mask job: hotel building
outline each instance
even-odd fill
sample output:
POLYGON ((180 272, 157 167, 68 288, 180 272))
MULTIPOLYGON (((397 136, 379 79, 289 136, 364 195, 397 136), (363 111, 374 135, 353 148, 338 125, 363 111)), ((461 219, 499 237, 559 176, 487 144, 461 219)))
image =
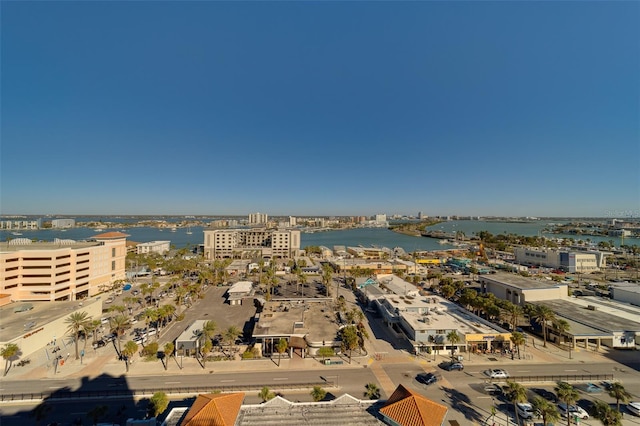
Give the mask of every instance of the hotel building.
POLYGON ((204 252, 205 258, 210 260, 224 258, 251 258, 255 257, 288 259, 298 255, 300 250, 300 230, 281 229, 277 230, 258 228, 253 229, 210 229, 204 230, 204 252))

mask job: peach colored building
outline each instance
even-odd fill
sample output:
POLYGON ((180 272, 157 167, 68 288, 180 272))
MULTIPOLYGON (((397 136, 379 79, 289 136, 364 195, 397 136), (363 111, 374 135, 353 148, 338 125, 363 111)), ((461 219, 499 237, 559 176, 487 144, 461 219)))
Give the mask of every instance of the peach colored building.
POLYGON ((51 242, 33 242, 26 238, 20 238, 0 243, 0 294, 8 294, 11 302, 22 301, 59 301, 84 299, 102 292, 116 281, 125 279, 126 239, 128 235, 118 232, 109 232, 93 236, 90 241, 58 240, 51 242))

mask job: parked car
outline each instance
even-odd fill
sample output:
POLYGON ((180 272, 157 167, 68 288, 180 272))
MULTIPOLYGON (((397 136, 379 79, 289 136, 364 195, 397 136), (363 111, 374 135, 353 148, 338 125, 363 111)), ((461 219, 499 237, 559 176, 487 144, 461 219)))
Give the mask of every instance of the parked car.
POLYGON ((585 391, 588 393, 600 393, 603 391, 602 388, 593 383, 587 383, 585 386, 585 391))
POLYGON ((557 402, 557 398, 555 394, 555 393, 552 392, 543 388, 531 388, 531 391, 535 393, 548 401, 553 402, 557 402))
POLYGON ((115 299, 113 297, 109 297, 109 298, 105 300, 105 303, 109 304, 113 302, 114 302, 115 299))
POLYGON ((445 370, 450 371, 458 370, 460 371, 464 370, 464 366, 462 363, 458 362, 454 362, 444 365, 443 367, 445 370))
POLYGON ((115 340, 116 336, 114 333, 112 333, 103 337, 103 340, 107 341, 105 342, 110 342, 114 340, 115 340))
POLYGON ((532 419, 536 413, 531 403, 526 402, 528 403, 517 403, 516 406, 517 411, 518 415, 521 419, 532 419))
POLYGON ((499 385, 490 383, 489 383, 484 386, 484 392, 491 395, 502 395, 503 393, 502 389, 499 385))
POLYGON ((640 402, 629 402, 626 407, 629 412, 636 416, 640 416, 640 402))
POLYGON ((428 385, 435 383, 438 380, 434 373, 421 373, 416 376, 416 380, 421 383, 428 385))
POLYGON ((103 339, 99 339, 101 340, 94 341, 92 344, 93 349, 96 349, 105 346, 107 342, 103 339))
POLYGON ((496 378, 501 379, 505 379, 510 377, 508 373, 504 370, 500 369, 489 369, 483 373, 493 379, 496 378))
POLYGON ((558 403, 558 409, 562 417, 567 417, 568 415, 572 416, 576 416, 579 418, 584 420, 589 419, 588 413, 582 408, 576 405, 570 405, 568 406, 564 403, 558 403))

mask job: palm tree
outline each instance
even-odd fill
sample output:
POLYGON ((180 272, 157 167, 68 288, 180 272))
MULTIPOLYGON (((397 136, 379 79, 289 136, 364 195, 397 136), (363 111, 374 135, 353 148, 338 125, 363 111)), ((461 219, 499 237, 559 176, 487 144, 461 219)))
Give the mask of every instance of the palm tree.
POLYGON ((515 414, 516 412, 516 424, 520 424, 519 416, 517 408, 517 403, 527 402, 527 392, 525 387, 518 383, 511 381, 507 381, 507 387, 506 394, 509 401, 513 403, 515 414))
POLYGON ((621 421, 622 416, 619 411, 615 410, 607 403, 603 401, 597 400, 595 402, 594 414, 595 413, 594 417, 600 420, 603 426, 621 426, 621 421))
POLYGON ((557 409, 556 406, 545 399, 538 396, 533 399, 532 404, 535 410, 539 413, 542 418, 543 422, 543 426, 547 426, 548 424, 552 424, 560 420, 560 414, 557 409))
POLYGON ((268 387, 264 386, 261 390, 258 395, 262 400, 264 402, 274 398, 275 397, 275 393, 271 392, 268 387))
POLYGON ((278 366, 280 366, 281 358, 282 354, 287 351, 288 347, 288 343, 286 339, 282 338, 280 338, 276 346, 276 349, 279 355, 278 360, 278 366))
POLYGON ((380 390, 376 384, 374 383, 368 383, 365 387, 366 391, 365 391, 364 395, 371 400, 375 400, 380 398, 380 390))
POLYGON ((514 304, 509 302, 505 308, 509 321, 513 330, 515 331, 518 325, 518 319, 523 315, 523 310, 521 306, 514 304))
POLYGON ((322 387, 318 386, 314 386, 310 394, 315 402, 318 402, 323 400, 326 396, 327 392, 322 387))
POLYGON ((628 392, 620 382, 614 382, 611 386, 608 391, 609 396, 616 399, 616 407, 619 412, 620 410, 620 402, 627 403, 630 399, 632 395, 628 392))
POLYGON ((175 345, 171 342, 167 342, 164 346, 164 352, 165 356, 164 361, 165 359, 164 366, 165 370, 169 369, 168 368, 168 358, 172 356, 173 356, 175 349, 175 345))
POLYGON ((122 352, 122 355, 124 358, 127 373, 129 370, 129 361, 132 356, 136 353, 138 349, 138 345, 134 342, 132 341, 128 341, 125 345, 125 346, 122 352))
MULTIPOLYGON (((84 328, 91 321, 91 317, 84 311, 80 312, 75 312, 65 319, 65 324, 69 325, 66 331, 74 336, 75 350, 75 360, 79 359, 78 341, 79 339, 80 330, 84 328)), ((86 341, 86 335, 85 338, 86 341)))
MULTIPOLYGON (((569 406, 575 404, 579 398, 578 391, 569 384, 565 382, 559 382, 557 388, 556 387, 558 399, 566 404, 568 410, 569 406)), ((570 426, 571 422, 571 417, 568 413, 567 418, 567 426, 570 426)))
POLYGON ((517 332, 518 331, 514 332, 513 332, 510 338, 511 341, 516 347, 518 355, 518 359, 520 359, 520 346, 524 345, 525 341, 525 337, 524 337, 523 333, 517 332))
POLYGON ((230 351, 233 353, 235 340, 242 334, 240 330, 236 327, 234 326, 230 326, 225 332, 223 337, 227 342, 230 346, 230 351))
POLYGON ((546 347, 547 337, 547 324, 555 319, 555 315, 553 311, 549 308, 545 306, 541 305, 537 305, 534 312, 533 317, 536 322, 542 326, 543 332, 543 346, 546 347))
POLYGON ((3 376, 6 376, 10 368, 10 363, 14 357, 16 357, 20 351, 20 349, 17 344, 13 343, 8 343, 0 350, 0 354, 5 360, 5 367, 3 376))
POLYGON ((118 353, 120 354, 122 353, 121 346, 121 338, 130 326, 130 321, 126 316, 122 315, 118 315, 111 318, 110 321, 110 325, 112 332, 116 334, 116 339, 118 343, 118 353))
POLYGON ((570 328, 570 324, 565 320, 561 318, 555 318, 552 324, 553 329, 554 329, 557 333, 561 341, 564 340, 563 338, 570 328))
POLYGON ((460 336, 457 332, 456 330, 453 330, 448 333, 446 337, 449 342, 450 342, 451 346, 451 355, 453 359, 453 357, 455 352, 456 346, 460 341, 461 340, 460 336))

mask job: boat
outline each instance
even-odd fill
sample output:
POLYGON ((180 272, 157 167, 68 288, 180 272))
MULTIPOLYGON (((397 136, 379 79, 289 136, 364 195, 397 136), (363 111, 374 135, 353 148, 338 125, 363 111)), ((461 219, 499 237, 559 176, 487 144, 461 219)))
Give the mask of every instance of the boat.
POLYGON ((22 233, 18 232, 12 232, 11 234, 15 236, 19 236, 23 235, 22 233))
POLYGON ((189 227, 186 233, 186 234, 190 234, 188 235, 192 234, 192 231, 190 229, 190 227, 189 227))
POLYGON ((170 229, 171 232, 176 232, 177 230, 177 226, 176 228, 175 226, 170 229))

